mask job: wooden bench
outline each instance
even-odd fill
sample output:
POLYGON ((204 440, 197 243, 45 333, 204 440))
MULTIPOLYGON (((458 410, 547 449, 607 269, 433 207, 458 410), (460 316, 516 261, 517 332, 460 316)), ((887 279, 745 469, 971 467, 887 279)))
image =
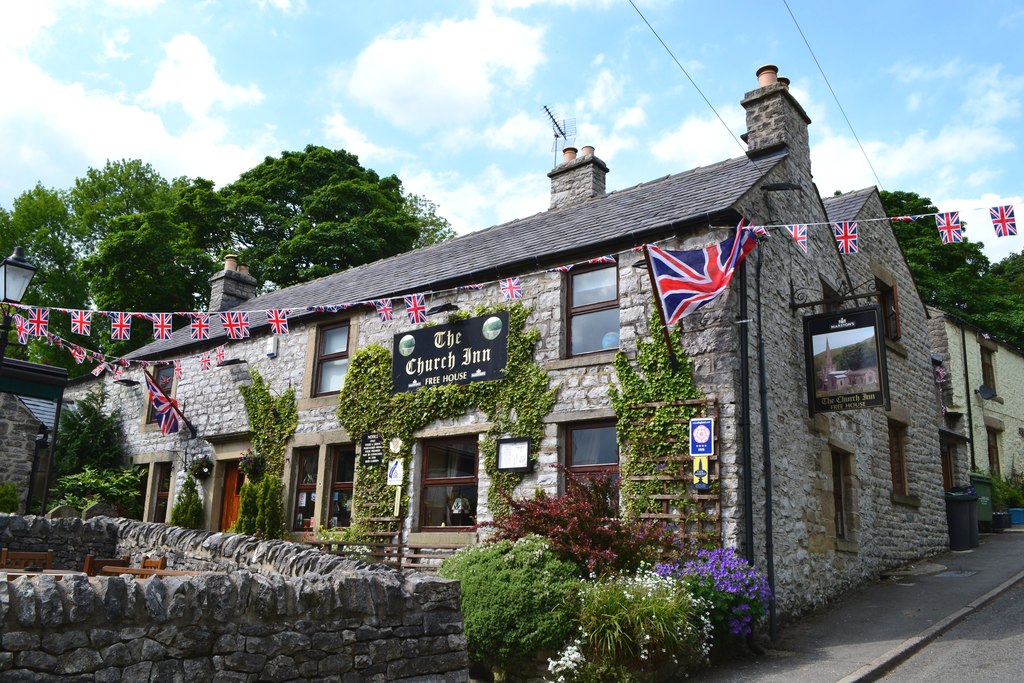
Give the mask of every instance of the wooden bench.
POLYGON ((315 540, 313 541, 303 541, 306 545, 310 545, 330 554, 353 559, 364 560, 368 559, 372 562, 397 568, 401 566, 401 546, 393 542, 356 542, 325 540, 315 540))
POLYGON ((130 567, 130 556, 126 555, 116 558, 96 558, 91 554, 87 554, 84 561, 83 570, 87 576, 97 576, 102 569, 106 567, 130 567))
POLYGON ((34 568, 47 570, 52 568, 53 560, 53 550, 42 552, 18 551, 9 551, 6 547, 0 551, 0 568, 15 569, 25 569, 34 568))

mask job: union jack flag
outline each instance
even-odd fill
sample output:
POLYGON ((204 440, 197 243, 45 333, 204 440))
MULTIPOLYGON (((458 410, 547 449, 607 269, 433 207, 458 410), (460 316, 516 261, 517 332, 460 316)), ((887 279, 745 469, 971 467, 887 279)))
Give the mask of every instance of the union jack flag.
POLYGON ((523 291, 520 278, 514 277, 512 278, 502 279, 499 283, 502 295, 505 301, 522 299, 523 295, 523 291))
POLYGON ((958 243, 963 241, 961 224, 958 212, 949 212, 945 213, 939 213, 935 215, 936 226, 938 230, 943 244, 958 243))
POLYGON ((209 313, 190 313, 191 321, 190 325, 191 335, 191 339, 195 341, 208 340, 210 336, 209 313))
POLYGON ((553 268, 547 270, 547 272, 568 272, 574 267, 570 264, 571 265, 566 265, 560 266, 553 268))
POLYGON ((48 331, 49 309, 39 308, 29 308, 29 316, 27 320, 27 330, 30 335, 37 337, 45 337, 48 331))
POLYGON ((211 361, 210 352, 205 352, 200 355, 200 363, 202 371, 207 371, 211 369, 211 361))
POLYGON ((81 364, 84 362, 86 355, 85 351, 82 347, 75 345, 71 345, 70 351, 73 357, 77 364, 81 364))
POLYGON ((222 345, 215 348, 215 357, 217 364, 223 363, 225 359, 224 350, 224 346, 222 345))
POLYGON ((109 368, 105 363, 101 363, 94 368, 91 372, 92 375, 98 377, 106 370, 109 368))
POLYGON ((889 221, 904 222, 911 222, 919 219, 923 217, 920 215, 905 215, 903 216, 898 216, 890 217, 889 221))
POLYGON ((160 427, 162 436, 178 432, 180 425, 178 408, 175 401, 167 396, 157 384, 149 373, 144 373, 146 380, 157 423, 160 427))
POLYGON ((148 316, 153 325, 153 335, 155 340, 166 340, 170 338, 172 330, 172 313, 153 313, 148 316))
POLYGON ((91 320, 92 312, 81 310, 71 310, 71 329, 72 333, 85 336, 90 336, 91 332, 91 320))
POLYGON ((832 224, 834 234, 840 254, 859 253, 858 234, 858 226, 856 222, 841 222, 832 224))
POLYGON ((242 311, 233 311, 218 314, 225 331, 229 338, 234 340, 243 339, 249 337, 249 325, 248 312, 242 311))
POLYGON ((382 323, 393 320, 393 314, 392 299, 377 299, 373 303, 382 323))
POLYGON ((481 290, 483 287, 483 285, 473 283, 475 284, 463 285, 460 286, 456 289, 463 290, 481 290))
POLYGON ((131 327, 131 314, 126 312, 109 312, 106 314, 110 317, 111 323, 111 340, 126 341, 130 339, 131 327))
POLYGON ((1015 222, 1014 205, 1006 205, 994 207, 990 209, 990 214, 997 237, 1013 236, 1017 234, 1017 230, 1015 222))
POLYGON ((278 335, 287 335, 289 331, 287 316, 289 311, 286 309, 271 309, 266 312, 267 322, 270 324, 272 333, 278 335))
POLYGON ((174 373, 177 378, 180 379, 183 377, 183 373, 182 360, 180 359, 176 359, 173 361, 174 367, 174 373))
POLYGON ((762 237, 767 238, 770 236, 766 226, 748 226, 748 229, 752 231, 757 237, 762 237))
POLYGON ((808 250, 807 237, 807 232, 808 226, 805 224, 795 224, 793 225, 787 225, 786 228, 792 237, 795 243, 802 249, 805 254, 808 250))
POLYGON ((14 314, 14 318, 17 334, 17 340, 18 344, 23 345, 27 344, 29 335, 29 324, 27 319, 18 314, 14 314))
POLYGON ((112 377, 115 381, 122 379, 124 369, 121 367, 116 367, 113 372, 112 377))
POLYGON ((404 296, 404 301, 410 323, 419 324, 426 322, 426 310, 425 295, 421 294, 413 294, 404 296))
POLYGON ((588 264, 597 264, 612 263, 616 263, 615 258, 611 256, 602 256, 600 257, 592 258, 587 261, 588 264))
POLYGON ((654 287, 658 295, 666 323, 670 325, 715 299, 726 289, 736 268, 750 251, 756 247, 757 241, 741 221, 736 234, 722 242, 700 250, 686 251, 666 251, 652 245, 647 247, 654 279, 654 287))

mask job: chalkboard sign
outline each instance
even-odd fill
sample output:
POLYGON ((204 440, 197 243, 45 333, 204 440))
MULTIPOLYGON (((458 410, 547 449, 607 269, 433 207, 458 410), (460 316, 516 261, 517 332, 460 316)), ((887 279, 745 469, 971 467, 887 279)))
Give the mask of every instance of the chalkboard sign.
POLYGON ((383 435, 379 433, 369 433, 363 435, 361 441, 361 451, 360 462, 362 466, 376 466, 382 464, 386 447, 383 439, 383 435))

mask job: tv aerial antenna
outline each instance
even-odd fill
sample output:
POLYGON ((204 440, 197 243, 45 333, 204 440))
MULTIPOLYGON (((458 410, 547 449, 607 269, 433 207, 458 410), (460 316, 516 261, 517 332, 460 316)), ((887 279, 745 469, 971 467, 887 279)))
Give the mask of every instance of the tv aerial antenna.
POLYGON ((574 146, 577 132, 575 118, 570 118, 558 119, 546 105, 542 105, 544 110, 551 122, 554 137, 552 149, 556 154, 565 148, 574 146), (559 140, 563 141, 560 145, 559 140))

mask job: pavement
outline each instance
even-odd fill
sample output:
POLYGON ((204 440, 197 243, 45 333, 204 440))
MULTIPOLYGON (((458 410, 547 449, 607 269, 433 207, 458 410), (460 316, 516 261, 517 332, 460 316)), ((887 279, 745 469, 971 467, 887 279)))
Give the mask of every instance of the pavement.
POLYGON ((778 628, 775 640, 763 642, 764 655, 743 655, 691 676, 690 680, 717 682, 737 681, 750 682, 785 681, 789 683, 851 683, 877 680, 934 639, 1024 579, 1024 527, 1015 526, 1000 533, 981 534, 979 548, 943 553, 884 575, 880 581, 852 592, 823 610, 778 628))

